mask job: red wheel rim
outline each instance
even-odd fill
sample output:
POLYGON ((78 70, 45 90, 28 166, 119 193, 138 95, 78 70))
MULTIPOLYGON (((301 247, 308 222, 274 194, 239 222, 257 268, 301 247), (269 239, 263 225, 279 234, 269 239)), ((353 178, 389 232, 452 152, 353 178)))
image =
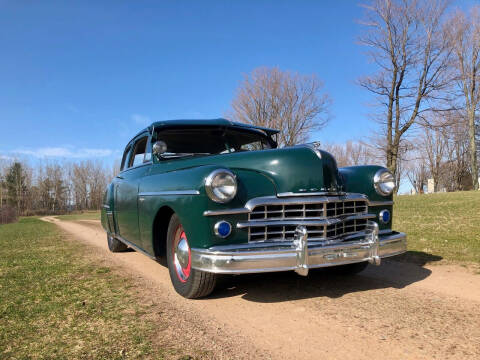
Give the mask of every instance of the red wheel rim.
POLYGON ((184 283, 188 280, 191 270, 191 252, 185 232, 180 224, 175 233, 172 249, 173 254, 172 255, 175 271, 177 276, 180 281, 184 283))

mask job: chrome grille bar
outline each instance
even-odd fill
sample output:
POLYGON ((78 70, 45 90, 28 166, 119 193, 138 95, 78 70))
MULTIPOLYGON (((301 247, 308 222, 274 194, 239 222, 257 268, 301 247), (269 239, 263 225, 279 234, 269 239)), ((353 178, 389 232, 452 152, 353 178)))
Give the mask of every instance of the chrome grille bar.
POLYGON ((301 225, 306 227, 309 235, 309 239, 321 241, 344 238, 346 236, 366 231, 367 220, 376 217, 372 214, 368 214, 368 200, 363 194, 347 194, 340 196, 321 196, 282 198, 272 197, 256 198, 249 201, 245 207, 248 211, 248 221, 236 223, 238 229, 248 229, 248 238, 250 242, 291 241, 293 240, 296 227, 301 225))

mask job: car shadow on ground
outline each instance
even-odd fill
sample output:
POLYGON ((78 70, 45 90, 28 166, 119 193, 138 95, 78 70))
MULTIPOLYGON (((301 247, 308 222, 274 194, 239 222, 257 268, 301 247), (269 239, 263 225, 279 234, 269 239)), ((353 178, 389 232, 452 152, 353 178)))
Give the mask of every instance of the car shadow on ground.
POLYGON ((258 274, 252 274, 237 276, 225 276, 220 278, 217 288, 210 298, 222 298, 241 295, 244 300, 265 303, 272 303, 320 297, 338 298, 350 293, 389 288, 401 289, 409 285, 423 280, 429 276, 432 271, 422 266, 429 262, 442 260, 442 257, 425 253, 412 252, 394 260, 384 259, 379 267, 370 265, 361 273, 349 276, 336 274, 333 268, 310 270, 308 277, 299 276, 293 271, 285 272, 258 274), (416 259, 414 263, 406 261, 409 259, 416 259), (423 264, 418 259, 424 259, 423 264))

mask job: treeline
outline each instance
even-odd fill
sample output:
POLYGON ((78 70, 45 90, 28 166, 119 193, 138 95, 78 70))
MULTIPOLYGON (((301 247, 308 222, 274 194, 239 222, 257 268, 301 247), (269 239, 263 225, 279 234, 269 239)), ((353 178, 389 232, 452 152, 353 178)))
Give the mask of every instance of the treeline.
MULTIPOLYGON (((430 191, 452 191, 471 190, 475 188, 474 182, 472 178, 475 171, 472 167, 471 151, 467 126, 465 121, 452 119, 446 116, 434 118, 431 122, 432 126, 425 126, 420 134, 411 140, 411 150, 404 156, 403 165, 401 171, 409 181, 415 192, 421 194, 427 189, 428 179, 433 182, 430 191)), ((477 160, 479 147, 477 141, 477 160)))
POLYGON ((117 165, 112 167, 106 166, 101 162, 88 160, 77 162, 40 162, 33 167, 24 162, 14 160, 0 164, 0 217, 10 217, 14 214, 23 216, 32 215, 58 214, 76 210, 96 210, 101 208, 103 195, 106 187, 109 182, 116 174, 117 165))
POLYGON ((364 6, 365 14, 362 22, 364 29, 359 40, 366 48, 371 59, 377 68, 376 72, 359 79, 359 84, 376 98, 376 119, 378 123, 377 138, 372 144, 383 156, 386 165, 395 175, 397 180, 408 178, 419 194, 423 192, 428 178, 433 179, 435 190, 457 190, 478 189, 479 116, 480 90, 480 5, 475 5, 465 9, 459 8, 461 1, 456 3, 446 0, 373 0, 364 6))
MULTIPOLYGON (((433 191, 459 191, 472 190, 474 186, 472 179, 471 154, 469 143, 468 128, 466 121, 459 112, 452 111, 436 115, 433 119, 419 127, 416 133, 403 141, 397 166, 396 179, 397 183, 408 182, 415 193, 421 194, 426 191, 429 178, 433 183, 433 191)), ((368 164, 384 164, 385 158, 384 147, 375 140, 359 142, 349 141, 343 144, 323 144, 322 148, 334 155, 339 167, 368 164)), ((480 148, 477 141, 477 154, 480 148)))

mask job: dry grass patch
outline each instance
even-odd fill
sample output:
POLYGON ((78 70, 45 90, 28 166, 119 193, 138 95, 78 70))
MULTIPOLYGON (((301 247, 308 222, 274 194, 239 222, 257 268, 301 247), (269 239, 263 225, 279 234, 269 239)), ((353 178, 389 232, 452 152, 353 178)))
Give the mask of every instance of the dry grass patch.
POLYGON ((23 218, 19 223, 0 226, 0 358, 25 359, 44 359, 48 358, 65 359, 129 359, 146 358, 159 359, 167 357, 189 356, 176 346, 154 344, 156 335, 161 328, 160 320, 149 317, 150 305, 138 301, 131 280, 121 276, 107 266, 98 266, 94 258, 84 256, 86 249, 84 245, 66 240, 53 224, 43 222, 34 218, 23 218))
POLYGON ((62 220, 72 221, 83 220, 100 220, 100 211, 96 210, 92 211, 88 210, 90 211, 83 211, 73 212, 69 214, 61 215, 57 215, 56 217, 62 220))

